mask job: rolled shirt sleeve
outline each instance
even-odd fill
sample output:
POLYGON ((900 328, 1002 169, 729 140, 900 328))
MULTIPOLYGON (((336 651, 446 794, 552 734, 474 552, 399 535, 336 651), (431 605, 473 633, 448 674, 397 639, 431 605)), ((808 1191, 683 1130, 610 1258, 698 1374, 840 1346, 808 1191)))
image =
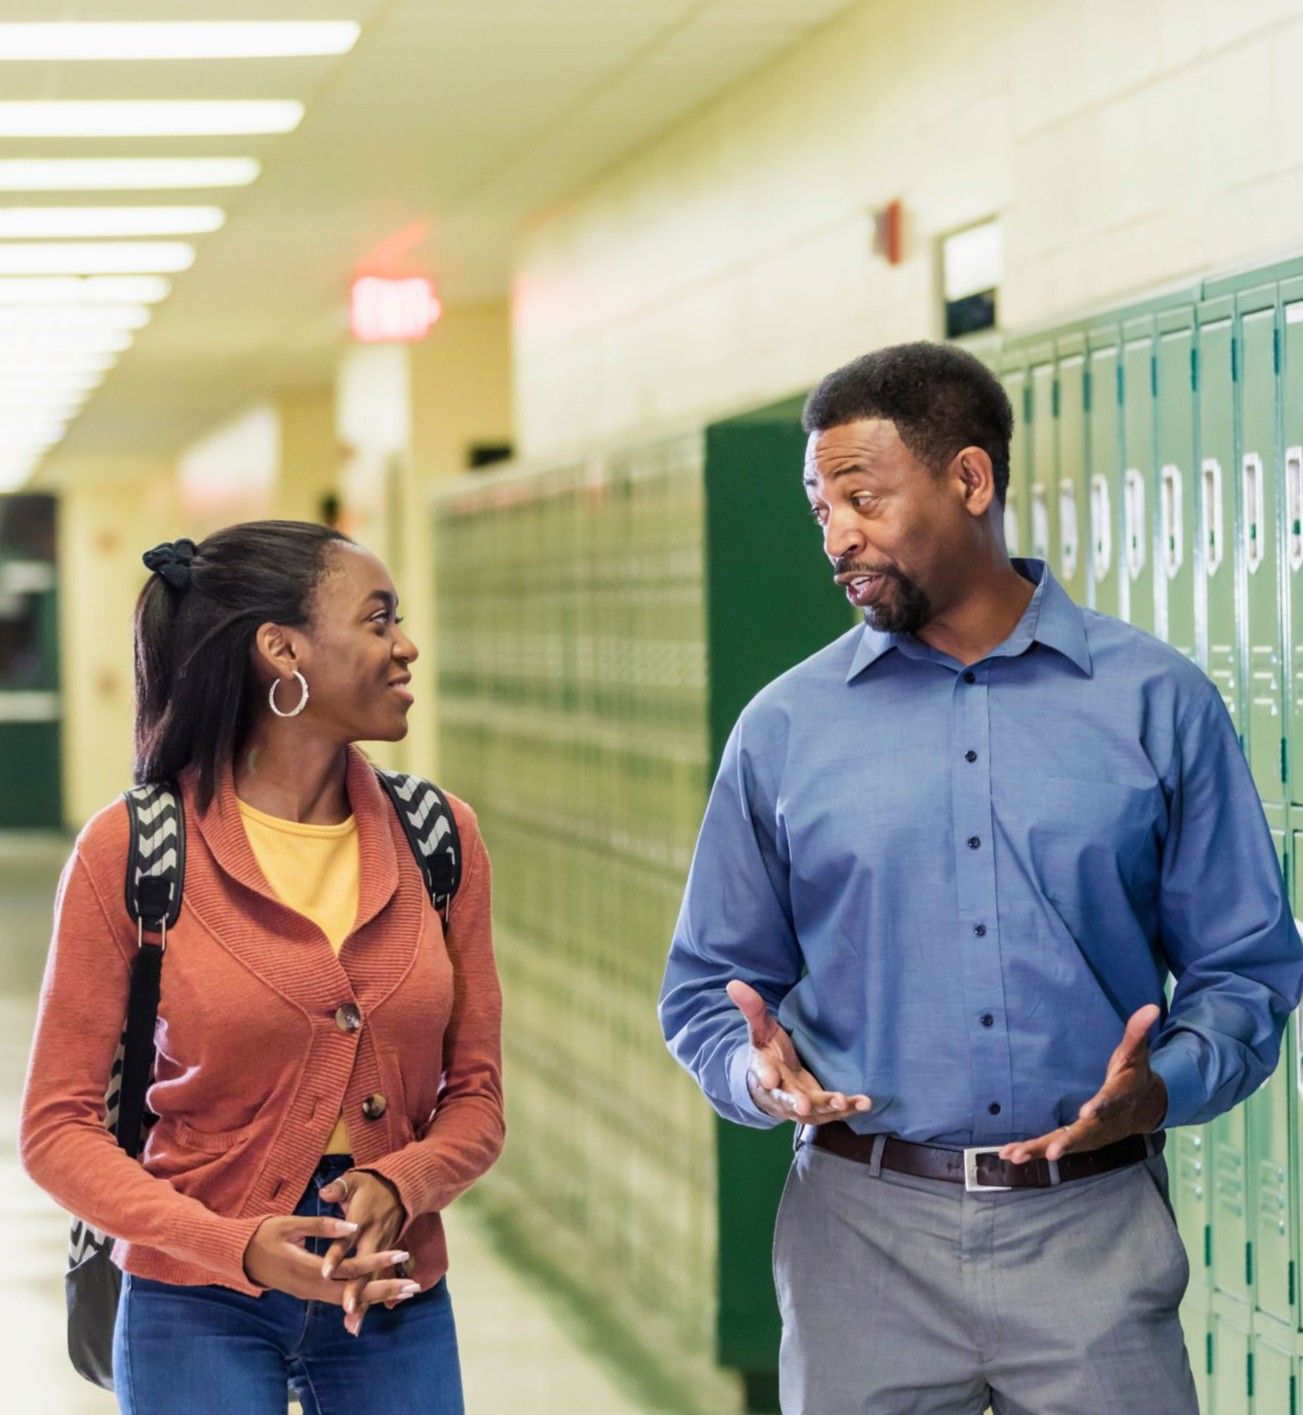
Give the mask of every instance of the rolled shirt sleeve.
POLYGON ((774 1013, 801 975, 802 957, 793 927, 788 888, 788 866, 778 840, 772 790, 763 778, 763 763, 772 760, 767 744, 744 713, 728 739, 703 820, 667 962, 659 1008, 662 1030, 672 1054, 695 1078, 716 1112, 732 1122, 767 1129, 781 1123, 758 1110, 747 1089, 748 1032, 744 1019, 724 990, 731 979, 740 979, 756 989, 774 1013))
POLYGON ((1231 719, 1212 684, 1190 707, 1178 733, 1168 828, 1161 865, 1160 942, 1175 982, 1170 1008, 1151 1055, 1151 1065, 1164 1082, 1169 1102, 1164 1126, 1203 1123, 1232 1108, 1268 1079, 1278 1061, 1282 1033, 1303 989, 1303 949, 1284 887, 1278 859, 1263 808, 1231 719))

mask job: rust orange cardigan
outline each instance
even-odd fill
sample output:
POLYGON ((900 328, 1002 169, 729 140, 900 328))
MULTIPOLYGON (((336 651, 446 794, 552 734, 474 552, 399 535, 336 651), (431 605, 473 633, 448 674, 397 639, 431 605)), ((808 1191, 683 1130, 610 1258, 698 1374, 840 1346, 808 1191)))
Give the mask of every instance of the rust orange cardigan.
POLYGON ((317 926, 278 901, 262 875, 247 842, 229 770, 207 814, 197 814, 192 780, 181 781, 188 830, 183 912, 167 940, 157 1032, 157 1069, 148 1104, 158 1114, 139 1163, 126 1156, 102 1125, 104 1092, 123 1021, 136 935, 123 903, 129 820, 122 801, 103 809, 81 832, 62 878, 22 1106, 19 1153, 30 1177, 66 1209, 116 1238, 113 1260, 130 1273, 179 1284, 214 1283, 257 1295, 242 1266, 245 1247, 263 1216, 293 1212, 342 1109, 348 1121, 355 1165, 383 1174, 396 1188, 410 1217, 402 1236, 415 1280, 428 1289, 447 1271, 447 1251, 439 1212, 489 1168, 501 1151, 504 1129, 500 1073, 500 991, 492 953, 489 862, 470 807, 450 797, 464 849, 462 878, 446 938, 395 814, 360 749, 348 748, 347 792, 358 825, 360 877, 359 917, 337 956, 317 926), (349 1002, 361 1011, 361 1027, 343 1031, 335 1012, 349 1002), (376 1093, 385 1097, 383 1115, 369 1119, 362 1102, 376 1093))

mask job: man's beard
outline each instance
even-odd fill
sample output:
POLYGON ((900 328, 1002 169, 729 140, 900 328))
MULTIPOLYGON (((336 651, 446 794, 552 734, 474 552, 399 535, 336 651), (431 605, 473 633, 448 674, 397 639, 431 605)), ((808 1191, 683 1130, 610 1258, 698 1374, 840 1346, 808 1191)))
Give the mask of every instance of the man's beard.
POLYGON ((925 592, 912 580, 896 571, 884 572, 884 584, 875 603, 867 606, 863 611, 866 624, 879 632, 915 634, 928 623, 932 615, 931 604, 925 592))

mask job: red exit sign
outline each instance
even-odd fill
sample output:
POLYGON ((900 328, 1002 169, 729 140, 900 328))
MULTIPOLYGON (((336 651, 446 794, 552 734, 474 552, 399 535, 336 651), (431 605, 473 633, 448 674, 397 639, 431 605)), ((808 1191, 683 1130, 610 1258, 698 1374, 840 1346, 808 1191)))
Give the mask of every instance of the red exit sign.
POLYGON ((391 278, 368 275, 355 279, 351 288, 350 323, 353 336, 361 342, 413 342, 424 339, 441 314, 441 305, 435 294, 433 283, 427 276, 412 276, 391 278))

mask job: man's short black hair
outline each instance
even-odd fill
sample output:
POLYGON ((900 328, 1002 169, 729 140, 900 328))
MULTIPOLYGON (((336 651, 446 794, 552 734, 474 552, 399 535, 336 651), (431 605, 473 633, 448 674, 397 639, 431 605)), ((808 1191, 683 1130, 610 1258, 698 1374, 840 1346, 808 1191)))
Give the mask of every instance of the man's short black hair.
POLYGON ((1009 479, 1009 452, 1014 416, 1007 396, 995 375, 972 354, 950 345, 921 341, 886 347, 860 357, 826 375, 806 400, 801 424, 807 433, 822 431, 861 419, 891 420, 909 451, 938 477, 962 447, 974 446, 986 451, 993 465, 996 496, 1003 507, 1009 479))

